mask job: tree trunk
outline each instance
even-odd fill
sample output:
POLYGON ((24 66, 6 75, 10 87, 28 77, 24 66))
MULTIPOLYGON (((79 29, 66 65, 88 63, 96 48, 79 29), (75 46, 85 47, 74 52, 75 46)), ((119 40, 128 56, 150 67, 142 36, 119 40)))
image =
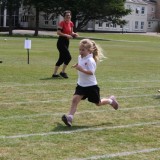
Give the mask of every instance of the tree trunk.
POLYGON ((74 29, 73 27, 74 32, 77 32, 76 20, 77 22, 76 15, 77 13, 73 11, 72 12, 72 21, 74 24, 74 29))
POLYGON ((39 24, 39 8, 36 8, 36 18, 35 31, 34 36, 38 36, 39 24))
POLYGON ((12 33, 13 28, 12 23, 13 19, 12 14, 12 10, 10 10, 9 13, 9 35, 12 36, 13 32, 12 33))

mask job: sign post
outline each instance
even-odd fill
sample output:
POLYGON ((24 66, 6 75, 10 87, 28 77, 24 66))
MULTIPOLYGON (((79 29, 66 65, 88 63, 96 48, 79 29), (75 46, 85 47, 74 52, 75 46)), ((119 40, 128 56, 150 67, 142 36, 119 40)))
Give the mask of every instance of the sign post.
POLYGON ((27 40, 29 39, 27 37, 24 44, 24 48, 27 49, 28 61, 28 65, 29 63, 29 51, 31 48, 31 40, 27 40))

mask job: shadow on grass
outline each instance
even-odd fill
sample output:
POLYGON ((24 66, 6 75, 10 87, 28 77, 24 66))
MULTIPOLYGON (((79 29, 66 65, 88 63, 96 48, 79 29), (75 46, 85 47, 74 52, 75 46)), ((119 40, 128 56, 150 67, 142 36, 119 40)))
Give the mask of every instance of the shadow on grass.
POLYGON ((160 99, 160 93, 159 95, 155 95, 154 98, 156 99, 160 99))
POLYGON ((45 77, 47 78, 40 78, 40 80, 63 80, 64 78, 63 77, 55 78, 49 77, 45 77))
POLYGON ((95 128, 99 127, 103 127, 110 126, 113 124, 111 123, 103 123, 95 125, 74 125, 71 127, 66 126, 66 125, 61 123, 57 123, 57 125, 54 129, 50 130, 55 132, 66 131, 75 131, 81 129, 85 129, 92 128, 96 127, 95 128))

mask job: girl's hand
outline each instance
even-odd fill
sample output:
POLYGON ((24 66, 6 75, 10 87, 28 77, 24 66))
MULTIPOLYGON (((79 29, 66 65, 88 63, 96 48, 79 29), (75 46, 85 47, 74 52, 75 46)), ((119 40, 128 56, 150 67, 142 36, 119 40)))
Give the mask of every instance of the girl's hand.
POLYGON ((77 64, 75 67, 76 69, 82 72, 83 70, 83 68, 79 65, 77 64))
POLYGON ((84 69, 79 65, 77 64, 79 63, 75 64, 71 67, 74 68, 80 71, 84 69))
POLYGON ((78 63, 72 66, 72 68, 74 68, 81 72, 82 72, 88 75, 93 75, 93 73, 91 71, 83 69, 83 67, 79 65, 78 64, 78 63))
POLYGON ((77 63, 71 66, 73 67, 70 68, 77 68, 75 67, 79 64, 77 63))

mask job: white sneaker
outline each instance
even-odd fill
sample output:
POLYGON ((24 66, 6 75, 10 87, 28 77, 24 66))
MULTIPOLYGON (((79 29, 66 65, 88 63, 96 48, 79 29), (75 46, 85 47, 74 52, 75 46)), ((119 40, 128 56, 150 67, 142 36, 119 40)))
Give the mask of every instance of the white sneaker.
POLYGON ((109 97, 112 101, 111 105, 116 111, 118 109, 119 105, 117 101, 116 100, 115 96, 111 96, 109 97))
POLYGON ((72 125, 72 121, 71 117, 69 117, 65 115, 62 116, 62 120, 67 126, 71 127, 72 125))

